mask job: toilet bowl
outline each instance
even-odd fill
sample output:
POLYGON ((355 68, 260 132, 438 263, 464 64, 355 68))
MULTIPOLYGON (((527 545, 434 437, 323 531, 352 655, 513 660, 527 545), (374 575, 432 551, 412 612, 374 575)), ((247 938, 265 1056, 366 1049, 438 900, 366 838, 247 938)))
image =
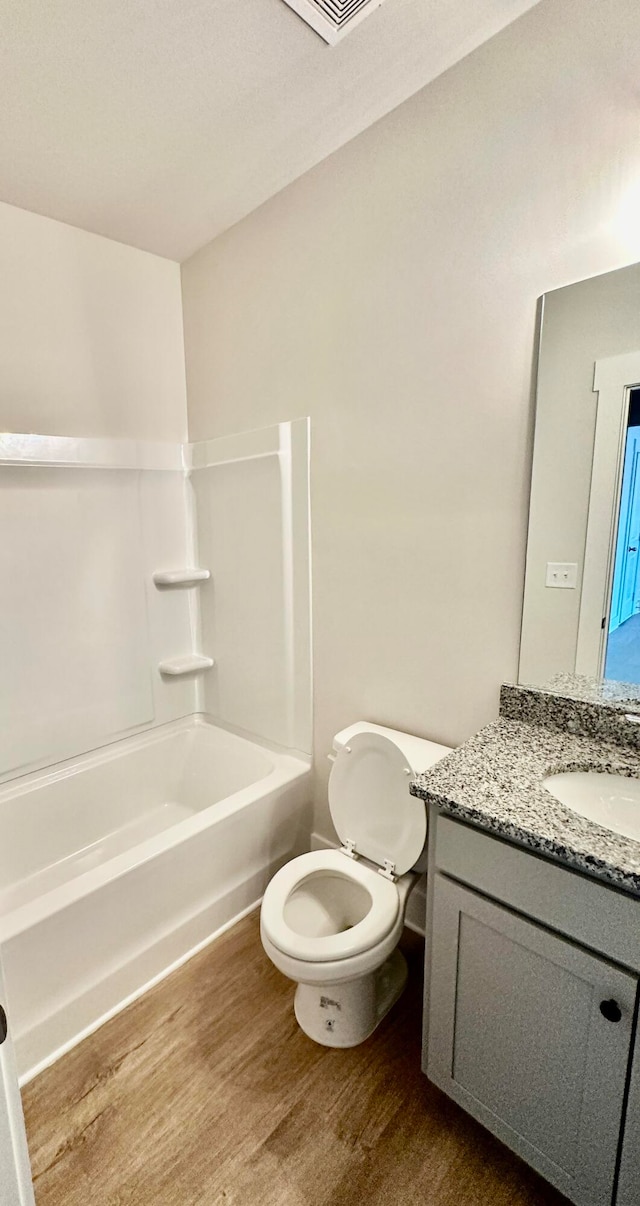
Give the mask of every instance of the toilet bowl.
POLYGON ((402 932, 409 896, 425 866, 427 818, 424 802, 408 794, 410 776, 426 769, 448 753, 450 748, 363 721, 335 735, 329 786, 329 804, 334 824, 343 847, 300 855, 278 871, 266 889, 261 908, 261 938, 266 953, 278 969, 297 984, 293 1007, 299 1025, 308 1036, 324 1046, 353 1047, 369 1036, 401 994, 407 979, 406 962, 396 947, 402 932))

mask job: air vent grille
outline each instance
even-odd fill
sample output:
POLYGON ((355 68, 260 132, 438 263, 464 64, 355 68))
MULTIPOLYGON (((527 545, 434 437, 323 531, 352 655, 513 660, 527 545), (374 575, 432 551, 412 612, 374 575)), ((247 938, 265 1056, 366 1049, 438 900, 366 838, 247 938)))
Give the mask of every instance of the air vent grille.
POLYGON ((371 0, 332 0, 312 0, 317 10, 336 26, 342 28, 350 18, 354 16, 362 9, 366 7, 371 7, 371 0))
POLYGON ((371 12, 380 6, 383 0, 284 0, 288 5, 328 43, 334 44, 343 37, 371 12))

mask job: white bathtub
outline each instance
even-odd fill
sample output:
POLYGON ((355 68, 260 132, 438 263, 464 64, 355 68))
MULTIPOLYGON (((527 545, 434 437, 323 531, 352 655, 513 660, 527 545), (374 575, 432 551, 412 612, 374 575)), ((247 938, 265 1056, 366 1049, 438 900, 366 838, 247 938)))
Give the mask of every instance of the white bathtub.
POLYGON ((0 788, 0 938, 7 985, 9 1019, 23 1082, 258 902, 270 877, 287 860, 309 847, 309 761, 267 749, 216 727, 203 717, 191 717, 8 783, 0 788))

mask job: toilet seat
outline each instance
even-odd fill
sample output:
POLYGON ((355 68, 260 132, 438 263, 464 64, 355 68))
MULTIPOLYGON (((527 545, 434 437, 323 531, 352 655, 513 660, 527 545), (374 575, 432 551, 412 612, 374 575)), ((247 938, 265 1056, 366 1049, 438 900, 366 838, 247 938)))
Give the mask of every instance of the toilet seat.
POLYGON ((328 793, 329 807, 335 829, 343 844, 348 845, 359 855, 396 875, 402 875, 415 865, 425 847, 427 828, 427 814, 424 802, 409 794, 409 781, 413 772, 406 755, 399 745, 381 732, 364 730, 349 737, 349 742, 338 749, 329 778, 328 793))
POLYGON ((397 920, 400 905, 398 889, 395 884, 364 864, 348 858, 342 851, 329 850, 307 853, 293 860, 278 871, 266 889, 262 904, 261 921, 267 936, 274 946, 285 954, 302 961, 315 963, 345 959, 358 954, 376 945, 392 930, 397 920), (372 902, 364 917, 350 928, 318 937, 298 932, 285 920, 285 908, 296 890, 314 879, 337 877, 365 889, 372 902))

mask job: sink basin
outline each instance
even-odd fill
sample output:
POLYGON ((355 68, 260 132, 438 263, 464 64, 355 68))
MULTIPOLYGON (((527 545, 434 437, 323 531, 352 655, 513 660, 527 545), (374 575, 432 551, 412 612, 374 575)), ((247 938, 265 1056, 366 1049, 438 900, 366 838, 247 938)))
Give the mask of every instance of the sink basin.
POLYGON ((556 799, 576 813, 618 834, 640 841, 640 780, 615 774, 596 772, 566 772, 549 776, 543 780, 543 785, 556 799))

